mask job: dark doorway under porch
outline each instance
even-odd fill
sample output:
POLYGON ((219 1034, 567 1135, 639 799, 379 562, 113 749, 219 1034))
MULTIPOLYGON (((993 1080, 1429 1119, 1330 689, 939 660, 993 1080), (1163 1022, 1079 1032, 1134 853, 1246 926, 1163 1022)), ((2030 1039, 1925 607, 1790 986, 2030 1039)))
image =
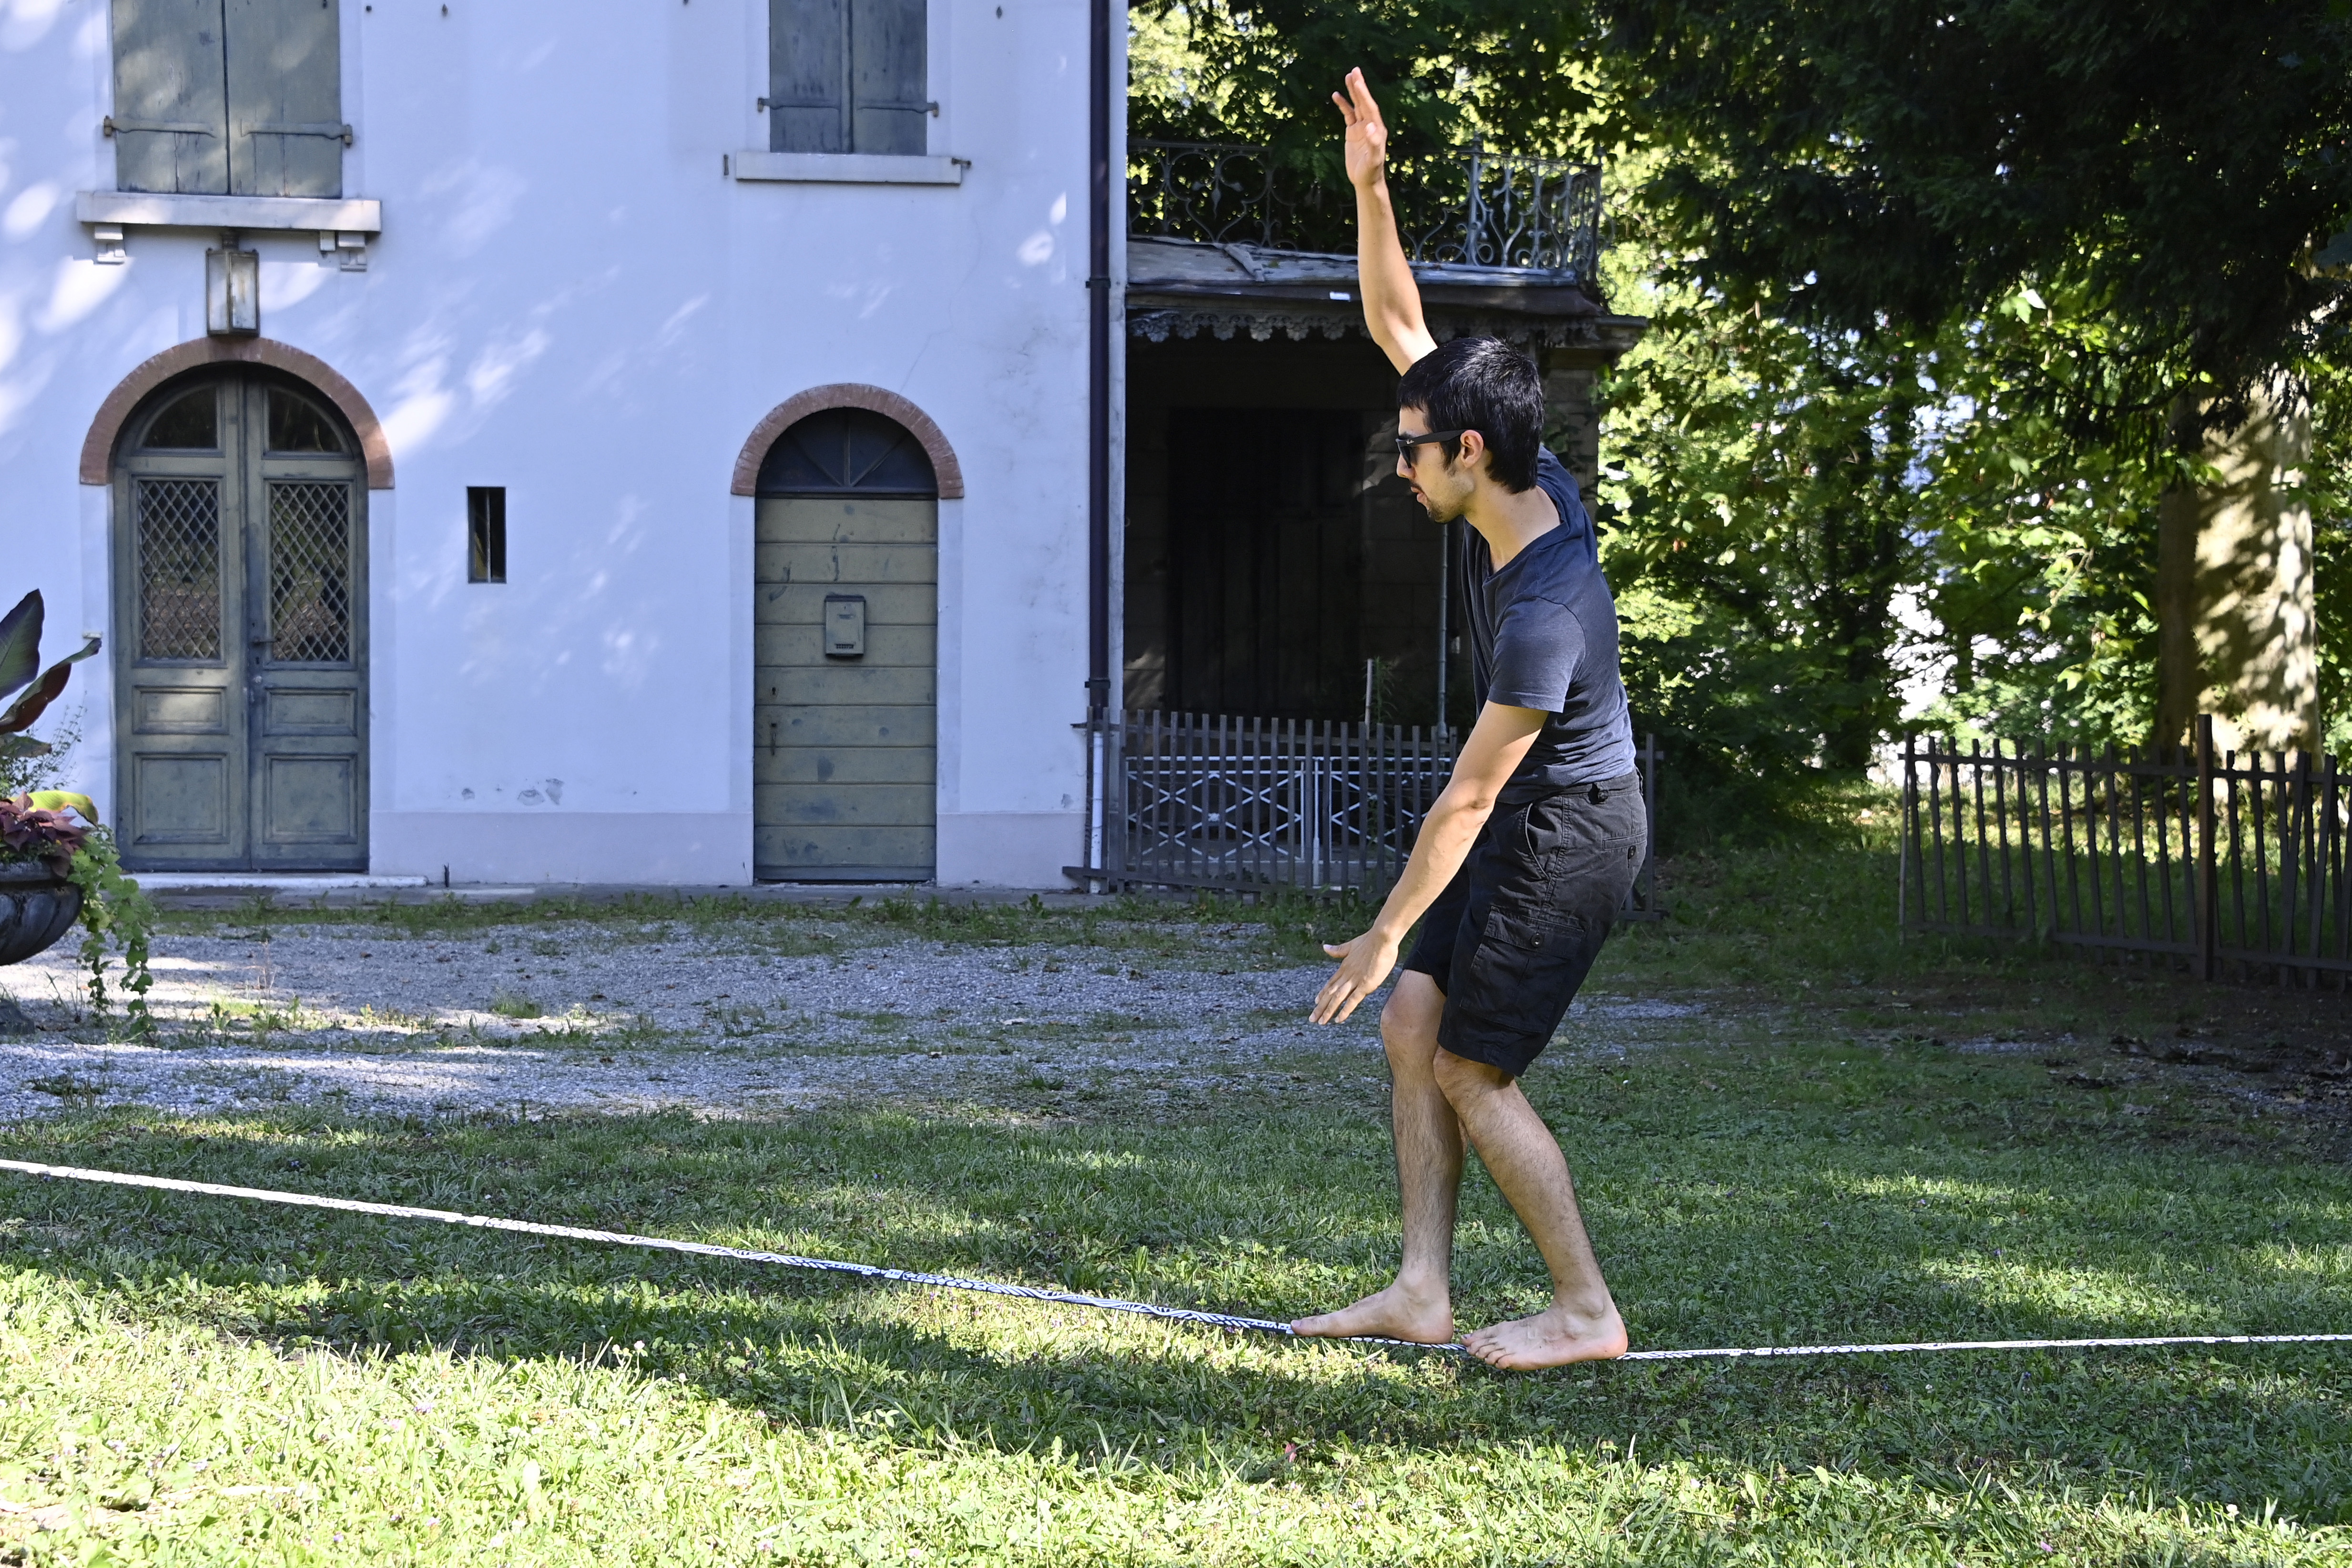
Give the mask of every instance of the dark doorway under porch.
MULTIPOLYGON (((1363 720, 1369 660, 1373 719, 1392 723, 1435 723, 1443 538, 1393 474, 1394 374, 1373 344, 1359 337, 1334 342, 1202 338, 1129 345, 1125 648, 1127 708, 1307 720, 1363 720)), ((1467 686, 1452 705, 1458 721, 1467 686)))

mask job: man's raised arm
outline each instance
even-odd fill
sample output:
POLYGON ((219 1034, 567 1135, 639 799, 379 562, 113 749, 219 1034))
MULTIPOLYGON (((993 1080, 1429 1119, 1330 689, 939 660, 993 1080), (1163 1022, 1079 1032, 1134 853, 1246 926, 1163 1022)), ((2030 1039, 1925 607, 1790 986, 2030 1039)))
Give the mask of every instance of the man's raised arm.
POLYGON ((1402 247, 1385 180, 1385 125, 1359 68, 1346 77, 1346 92, 1332 95, 1346 121, 1345 159, 1347 173, 1356 195, 1359 226, 1359 284, 1369 331, 1400 373, 1405 370, 1436 347, 1424 321, 1418 289, 1402 247))

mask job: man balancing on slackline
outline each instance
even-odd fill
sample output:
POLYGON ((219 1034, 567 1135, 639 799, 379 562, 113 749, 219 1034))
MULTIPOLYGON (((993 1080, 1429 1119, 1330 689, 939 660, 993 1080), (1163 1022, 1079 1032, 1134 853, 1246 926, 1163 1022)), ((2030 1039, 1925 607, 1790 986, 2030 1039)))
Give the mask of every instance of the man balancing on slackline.
POLYGON ((1516 1081, 1549 1041, 1592 963, 1644 856, 1646 832, 1612 600, 1574 479, 1538 439, 1545 408, 1538 370, 1524 353, 1490 336, 1433 341, 1400 240, 1384 179, 1385 128, 1360 70, 1334 98, 1346 120, 1345 165, 1358 199, 1360 288, 1370 332, 1401 373, 1397 468, 1433 521, 1466 520, 1457 560, 1468 605, 1478 716, 1401 877, 1368 932, 1326 951, 1342 962, 1312 1009, 1316 1024, 1341 1022, 1391 975, 1403 935, 1426 917, 1380 1021, 1392 1075, 1393 1131, 1402 1206, 1403 1259, 1393 1285, 1341 1310, 1294 1323, 1299 1335, 1386 1337, 1436 1344, 1454 1338, 1448 1275, 1466 1137, 1538 1245, 1553 1278, 1553 1301, 1541 1313, 1470 1332, 1464 1347, 1498 1368, 1531 1369, 1623 1355, 1628 1336, 1587 1238, 1562 1151, 1516 1081))

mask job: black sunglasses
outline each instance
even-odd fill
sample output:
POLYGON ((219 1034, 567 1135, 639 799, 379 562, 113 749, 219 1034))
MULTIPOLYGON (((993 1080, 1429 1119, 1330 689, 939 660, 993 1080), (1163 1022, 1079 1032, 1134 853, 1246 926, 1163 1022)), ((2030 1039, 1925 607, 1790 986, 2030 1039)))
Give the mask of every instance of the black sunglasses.
POLYGON ((1416 461, 1412 452, 1415 447, 1430 443, 1456 440, 1468 432, 1468 426, 1461 429, 1410 434, 1399 431, 1393 438, 1399 459, 1411 468, 1416 461))

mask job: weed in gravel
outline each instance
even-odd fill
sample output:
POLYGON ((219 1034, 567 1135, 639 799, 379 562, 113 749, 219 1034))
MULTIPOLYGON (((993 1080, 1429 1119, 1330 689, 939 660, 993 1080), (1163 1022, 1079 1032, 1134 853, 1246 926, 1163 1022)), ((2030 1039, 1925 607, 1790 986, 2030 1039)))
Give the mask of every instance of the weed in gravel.
POLYGON ((488 1010, 500 1016, 518 1020, 540 1018, 544 1016, 544 1010, 541 1004, 526 994, 501 990, 492 997, 488 1010))
POLYGON ((661 1026, 651 1015, 638 1011, 624 1024, 609 1031, 604 1037, 604 1042, 615 1047, 636 1048, 654 1048, 672 1044, 684 1037, 661 1026))
POLYGON ((307 1032, 320 1027, 324 1020, 305 1012, 299 997, 283 1006, 217 996, 208 1003, 207 1020, 213 1033, 225 1041, 238 1033, 256 1044, 265 1044, 278 1034, 307 1032))
POLYGON ((832 957, 842 953, 847 944, 843 934, 835 929, 809 930, 778 922, 762 927, 754 927, 750 934, 750 944, 765 958, 832 957))
POLYGON ((1153 1018, 1139 1013, 1102 1010, 1095 1013, 1087 1020, 1086 1028, 1099 1035, 1123 1031, 1159 1030, 1183 1027, 1181 1021, 1170 1018, 1153 1018))
POLYGON ((604 1042, 606 1037, 595 1018, 576 1005, 559 1020, 541 1025, 538 1029, 528 1032, 532 1042, 559 1046, 604 1042))
POLYGON ((55 1097, 65 1102, 93 1101, 104 1095, 106 1087, 102 1080, 66 1070, 24 1080, 24 1088, 33 1092, 55 1097))
POLYGON ((781 1025, 781 1020, 772 1016, 764 1005, 739 1004, 722 1006, 709 1003, 706 1006, 706 1023, 716 1026, 722 1038, 745 1038, 773 1033, 781 1025))
POLYGON ((383 1027, 409 1032, 427 1031, 435 1026, 436 1020, 428 1016, 392 1007, 378 1007, 371 1004, 362 1005, 359 1016, 362 1026, 383 1027))

